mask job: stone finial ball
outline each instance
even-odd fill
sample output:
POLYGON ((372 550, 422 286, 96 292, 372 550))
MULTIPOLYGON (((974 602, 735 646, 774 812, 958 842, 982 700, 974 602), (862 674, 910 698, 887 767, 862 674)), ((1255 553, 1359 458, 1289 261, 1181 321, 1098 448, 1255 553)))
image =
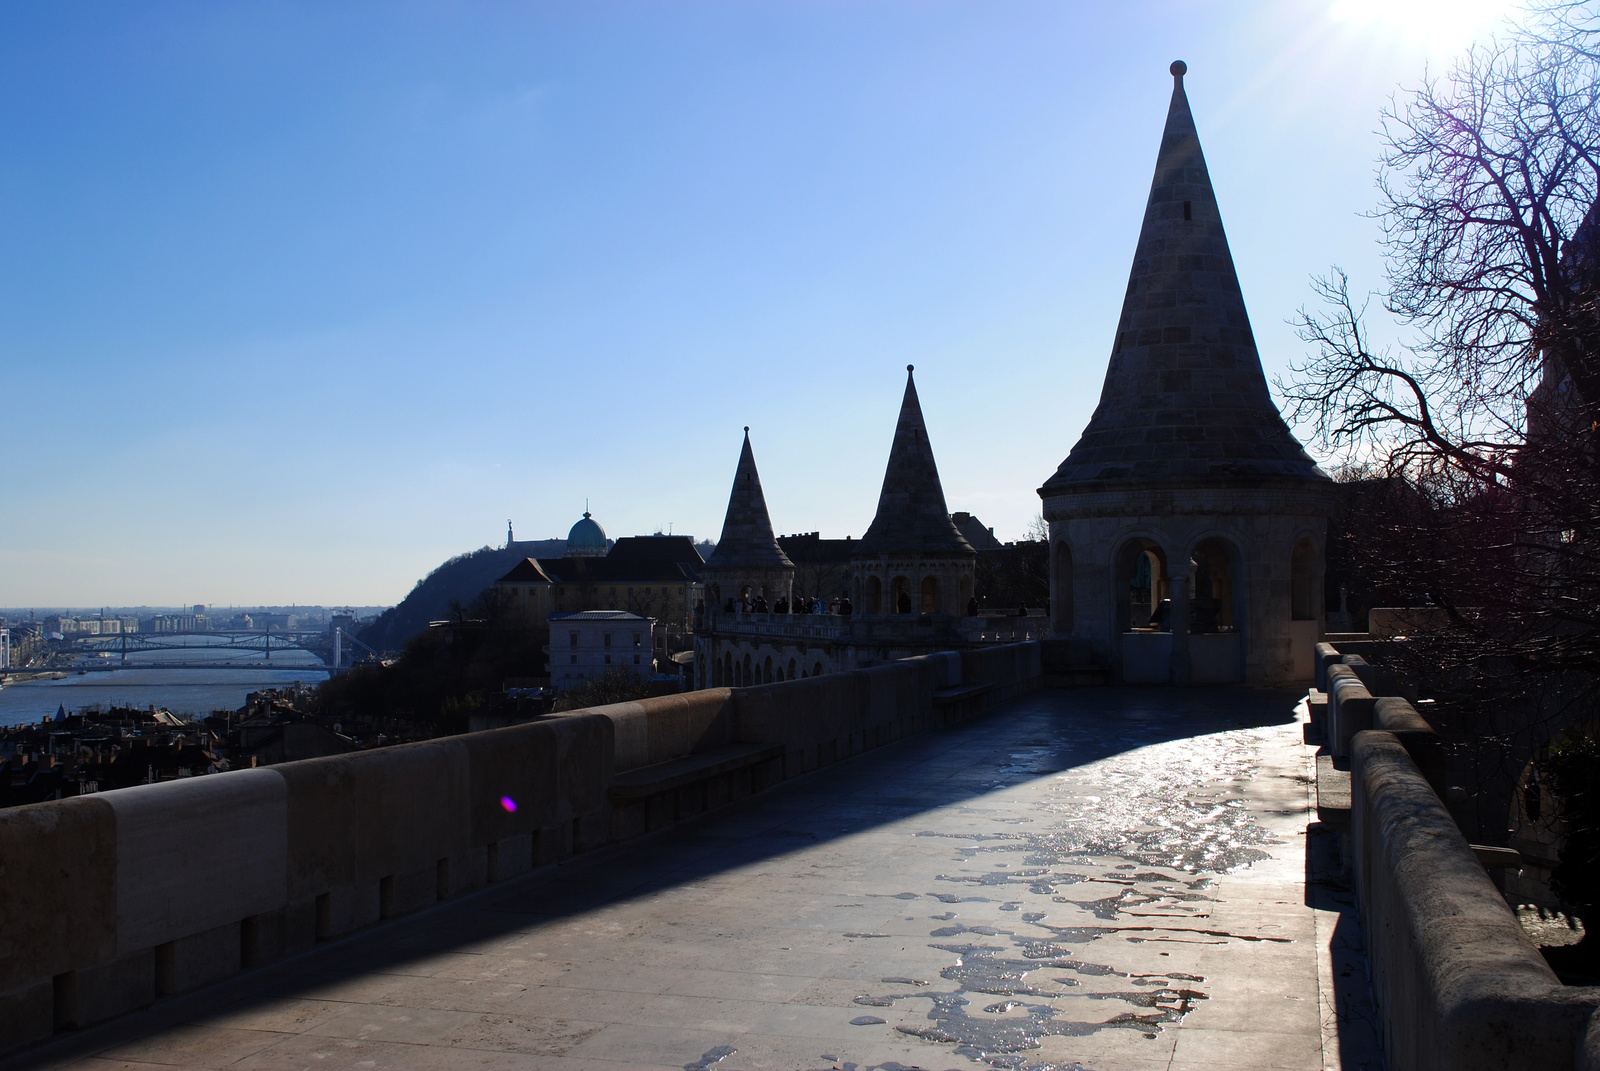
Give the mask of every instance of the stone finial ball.
POLYGON ((1181 78, 1187 72, 1187 66, 1185 62, 1181 60, 1174 60, 1170 66, 1169 71, 1173 76, 1181 78))
POLYGON ((907 371, 910 372, 914 371, 914 364, 907 364, 907 371))

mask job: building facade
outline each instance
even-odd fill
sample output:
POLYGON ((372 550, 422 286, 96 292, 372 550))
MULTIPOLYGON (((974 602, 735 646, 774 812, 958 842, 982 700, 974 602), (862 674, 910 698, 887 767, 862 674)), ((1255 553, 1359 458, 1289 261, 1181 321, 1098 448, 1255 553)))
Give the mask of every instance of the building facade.
POLYGON ((1099 405, 1070 455, 1039 491, 1050 533, 1051 617, 1055 635, 1082 638, 1128 682, 1280 682, 1307 678, 1322 625, 1322 575, 1331 483, 1293 437, 1270 396, 1183 84, 1184 64, 1172 64, 1174 87, 1147 206, 1099 405))
POLYGON ((578 612, 553 614, 548 619, 550 630, 549 660, 552 686, 559 691, 569 690, 618 671, 628 672, 648 681, 654 674, 654 620, 640 615, 620 610, 588 610, 578 612))
POLYGON ((704 598, 700 574, 704 562, 690 537, 676 536, 629 537, 608 543, 600 526, 587 514, 573 528, 573 537, 583 537, 578 554, 569 553, 561 558, 525 558, 497 581, 495 586, 505 604, 532 626, 544 626, 552 616, 587 611, 622 611, 653 620, 654 654, 663 659, 675 651, 692 647, 694 608, 704 598), (597 546, 604 551, 600 556, 592 553, 597 546))

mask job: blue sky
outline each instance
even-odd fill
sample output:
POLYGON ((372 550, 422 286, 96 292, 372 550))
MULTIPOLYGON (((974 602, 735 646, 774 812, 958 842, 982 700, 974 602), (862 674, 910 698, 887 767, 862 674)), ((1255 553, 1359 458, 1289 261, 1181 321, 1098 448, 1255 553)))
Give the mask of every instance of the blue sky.
POLYGON ((508 517, 522 539, 564 535, 586 501, 612 537, 666 529, 715 539, 746 423, 778 530, 860 535, 872 518, 907 364, 913 364, 949 502, 1016 539, 1039 509, 1035 492, 1073 445, 1097 399, 1170 92, 1169 61, 1186 59, 1188 89, 1269 376, 1302 351, 1286 321, 1309 297, 1307 278, 1338 262, 1364 287, 1382 281, 1371 208, 1378 111, 1390 94, 1492 27, 1498 0, 1266 0, 1232 3, 808 3, 10 4, 0 7, 0 421, 8 464, 0 510, 0 605, 391 603, 444 557, 503 539, 508 517))

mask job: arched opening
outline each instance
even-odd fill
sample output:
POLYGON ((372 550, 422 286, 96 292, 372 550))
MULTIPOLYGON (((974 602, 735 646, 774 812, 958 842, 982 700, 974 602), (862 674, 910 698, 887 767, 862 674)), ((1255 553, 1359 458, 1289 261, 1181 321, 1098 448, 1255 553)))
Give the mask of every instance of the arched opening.
POLYGON ((751 656, 747 653, 742 660, 742 677, 745 685, 753 684, 751 656))
POLYGON ((797 668, 795 659, 790 659, 788 663, 787 672, 787 679, 791 681, 796 680, 796 670, 797 668))
POLYGON ((883 613, 883 586, 881 578, 877 576, 871 576, 866 579, 865 591, 866 613, 875 615, 883 613))
POLYGON ((920 595, 920 613, 926 614, 937 613, 940 609, 938 603, 939 587, 937 577, 927 576, 922 580, 920 595))
POLYGON ((898 614, 908 614, 912 612, 912 604, 909 581, 905 576, 899 576, 894 578, 891 584, 892 605, 891 612, 898 614))
POLYGON ((812 671, 812 676, 814 677, 822 675, 823 671, 822 665, 819 661, 814 664, 812 671))
POLYGON ((1291 619, 1298 621, 1314 621, 1320 617, 1319 606, 1322 583, 1320 563, 1317 558, 1314 543, 1308 538, 1301 538, 1294 546, 1291 559, 1291 619))
POLYGON ((1137 537, 1126 542, 1116 555, 1114 568, 1116 633, 1145 630, 1170 631, 1170 621, 1166 620, 1166 604, 1170 594, 1166 553, 1160 545, 1151 540, 1137 537))
POLYGON ((1246 616, 1241 554, 1232 542, 1212 536, 1197 543, 1191 552, 1188 649, 1191 681, 1195 683, 1229 683, 1242 681, 1245 638, 1242 631, 1246 616))
POLYGON ((741 667, 739 663, 735 661, 733 669, 733 687, 740 687, 744 684, 741 667))
POLYGON ((1313 540, 1303 536, 1294 545, 1291 556, 1290 638, 1292 675, 1297 681, 1314 677, 1316 644, 1322 633, 1324 617, 1324 563, 1313 540))
POLYGON ((1192 552, 1190 578, 1190 610, 1189 633, 1194 634, 1236 631, 1236 621, 1234 560, 1237 556, 1233 545, 1215 537, 1198 543, 1192 552))
POLYGON ((1063 540, 1057 540, 1054 546, 1054 551, 1050 564, 1052 627, 1058 636, 1071 634, 1074 628, 1074 593, 1073 562, 1070 546, 1063 540))
POLYGON ((773 663, 770 656, 765 659, 763 668, 762 677, 764 683, 773 683, 773 663))

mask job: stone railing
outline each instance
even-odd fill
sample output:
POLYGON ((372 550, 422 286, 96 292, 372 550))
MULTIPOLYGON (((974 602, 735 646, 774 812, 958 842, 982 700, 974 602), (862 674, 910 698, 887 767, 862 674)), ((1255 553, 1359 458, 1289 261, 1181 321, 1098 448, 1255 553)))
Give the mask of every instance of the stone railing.
POLYGON ((730 613, 719 611, 707 614, 702 628, 704 632, 722 635, 735 635, 812 640, 823 642, 836 640, 849 633, 851 620, 848 616, 827 614, 786 614, 743 612, 730 613))
POLYGON ((1441 800, 1444 772, 1441 739, 1392 673, 1358 655, 1342 655, 1334 645, 1318 644, 1316 670, 1319 689, 1327 695, 1322 729, 1334 756, 1349 758, 1349 849, 1382 1039, 1390 1071, 1468 1071, 1515 1068, 1528 1071, 1600 1071, 1600 987, 1564 986, 1539 953, 1486 872, 1482 856, 1504 850, 1474 848, 1461 833, 1441 800))
POLYGON ((1050 630, 1049 618, 1041 616, 961 618, 958 624, 958 630, 964 639, 971 643, 1002 643, 1036 641, 1047 638, 1050 630))
POLYGON ((13 1050, 312 948, 316 943, 740 799, 773 784, 911 734, 962 719, 1038 685, 1041 663, 1037 643, 927 656, 863 670, 750 688, 714 689, 555 715, 522 725, 430 741, 132 788, 0 811, 0 1050, 13 1050))

